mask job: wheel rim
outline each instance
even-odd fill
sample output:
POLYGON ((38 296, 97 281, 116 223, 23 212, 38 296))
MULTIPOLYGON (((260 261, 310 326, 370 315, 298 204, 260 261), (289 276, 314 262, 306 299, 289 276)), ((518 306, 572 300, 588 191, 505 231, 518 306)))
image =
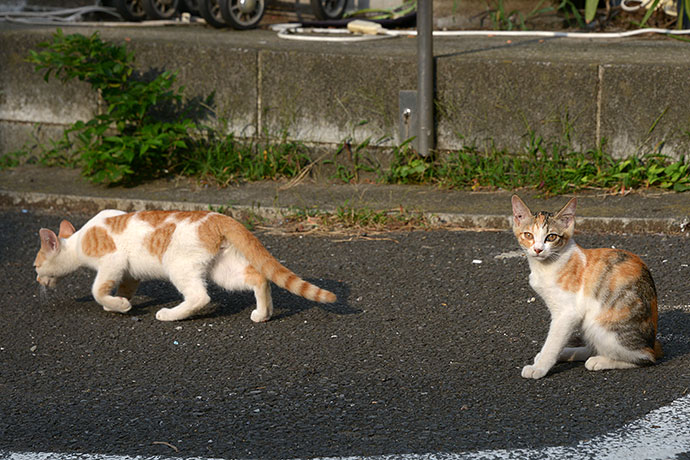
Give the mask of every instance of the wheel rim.
POLYGON ((223 20, 219 1, 217 0, 212 0, 210 3, 210 12, 214 18, 216 18, 219 22, 223 22, 223 20))
POLYGON ((325 14, 329 17, 336 17, 341 13, 345 6, 346 0, 320 0, 325 14))
POLYGON ((239 3, 239 11, 244 14, 250 14, 255 10, 256 6, 256 0, 240 0, 239 3))
POLYGON ((143 7, 142 0, 133 0, 127 2, 127 6, 132 15, 137 16, 143 16, 145 15, 145 11, 143 7))
POLYGON ((230 0, 230 6, 229 10, 231 15, 239 24, 247 26, 252 25, 257 21, 255 20, 261 16, 261 0, 230 0))
POLYGON ((175 13, 176 7, 174 0, 157 0, 154 2, 154 6, 159 13, 164 16, 171 16, 175 13))

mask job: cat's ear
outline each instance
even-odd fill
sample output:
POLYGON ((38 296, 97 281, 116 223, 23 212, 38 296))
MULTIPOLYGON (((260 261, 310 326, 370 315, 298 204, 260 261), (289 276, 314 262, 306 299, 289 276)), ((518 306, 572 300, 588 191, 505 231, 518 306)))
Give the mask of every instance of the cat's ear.
POLYGON ((59 234, 58 233, 59 238, 67 238, 74 234, 76 230, 75 229, 73 225, 68 221, 67 220, 63 220, 60 225, 59 234))
POLYGON ((57 250, 60 245, 58 237, 56 236, 54 232, 48 229, 42 228, 39 232, 41 243, 41 249, 47 252, 53 252, 57 250))
POLYGON ((521 225, 524 221, 532 216, 532 214, 530 210, 527 206, 517 195, 513 195, 511 201, 512 201, 512 205, 514 221, 515 226, 521 225))
POLYGON ((576 202, 576 198, 574 197, 556 214, 555 218, 560 222, 568 229, 574 222, 575 216, 576 202))

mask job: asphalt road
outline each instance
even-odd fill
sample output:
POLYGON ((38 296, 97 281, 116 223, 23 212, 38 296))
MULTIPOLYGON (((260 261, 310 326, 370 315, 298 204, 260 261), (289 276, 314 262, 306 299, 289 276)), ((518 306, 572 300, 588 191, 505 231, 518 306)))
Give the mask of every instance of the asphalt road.
MULTIPOLYGON (((212 291, 214 308, 202 317, 174 324, 155 321, 155 310, 176 304, 179 295, 166 282, 143 283, 130 314, 105 313, 90 297, 91 272, 81 271, 64 280, 54 292, 42 295, 32 268, 40 226, 56 229, 62 216, 0 209, 0 451, 94 452, 107 454, 274 458, 448 452, 572 445, 619 428, 687 394, 690 383, 690 249, 688 237, 599 235, 578 235, 581 246, 615 246, 639 253, 651 268, 660 296, 660 331, 666 357, 655 367, 595 373, 586 371, 582 364, 560 364, 546 378, 536 381, 521 379, 520 370, 537 352, 546 334, 549 313, 527 285, 527 261, 510 255, 518 248, 511 233, 434 231, 389 234, 375 239, 257 234, 273 254, 301 276, 337 293, 340 302, 331 306, 317 305, 274 287, 275 318, 264 325, 250 322, 253 295, 212 291)), ((70 216, 78 226, 85 221, 84 216, 70 216)))

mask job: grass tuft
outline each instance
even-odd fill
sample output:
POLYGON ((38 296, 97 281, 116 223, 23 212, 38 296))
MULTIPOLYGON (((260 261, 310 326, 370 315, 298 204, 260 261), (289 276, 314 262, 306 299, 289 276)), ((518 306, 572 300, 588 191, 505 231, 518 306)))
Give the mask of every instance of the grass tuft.
POLYGON ((397 149, 390 169, 381 175, 382 182, 398 184, 433 184, 462 189, 499 189, 512 190, 524 188, 535 189, 549 195, 563 194, 585 189, 601 189, 613 192, 644 188, 658 188, 680 192, 690 190, 690 165, 685 162, 685 158, 676 161, 665 155, 653 154, 617 159, 605 152, 605 143, 596 149, 590 149, 583 152, 572 150, 560 144, 552 145, 549 149, 541 139, 536 139, 522 152, 513 154, 493 149, 487 152, 481 152, 474 147, 466 147, 440 158, 422 159, 407 146, 397 149))

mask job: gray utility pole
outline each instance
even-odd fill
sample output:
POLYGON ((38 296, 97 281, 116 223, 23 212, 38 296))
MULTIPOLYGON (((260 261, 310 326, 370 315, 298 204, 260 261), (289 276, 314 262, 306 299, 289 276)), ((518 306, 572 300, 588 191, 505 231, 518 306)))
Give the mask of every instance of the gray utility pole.
POLYGON ((433 0, 418 0, 417 7, 418 77, 417 104, 419 116, 418 121, 418 153, 425 158, 434 147, 434 119, 433 115, 434 103, 434 74, 433 51, 433 0))

